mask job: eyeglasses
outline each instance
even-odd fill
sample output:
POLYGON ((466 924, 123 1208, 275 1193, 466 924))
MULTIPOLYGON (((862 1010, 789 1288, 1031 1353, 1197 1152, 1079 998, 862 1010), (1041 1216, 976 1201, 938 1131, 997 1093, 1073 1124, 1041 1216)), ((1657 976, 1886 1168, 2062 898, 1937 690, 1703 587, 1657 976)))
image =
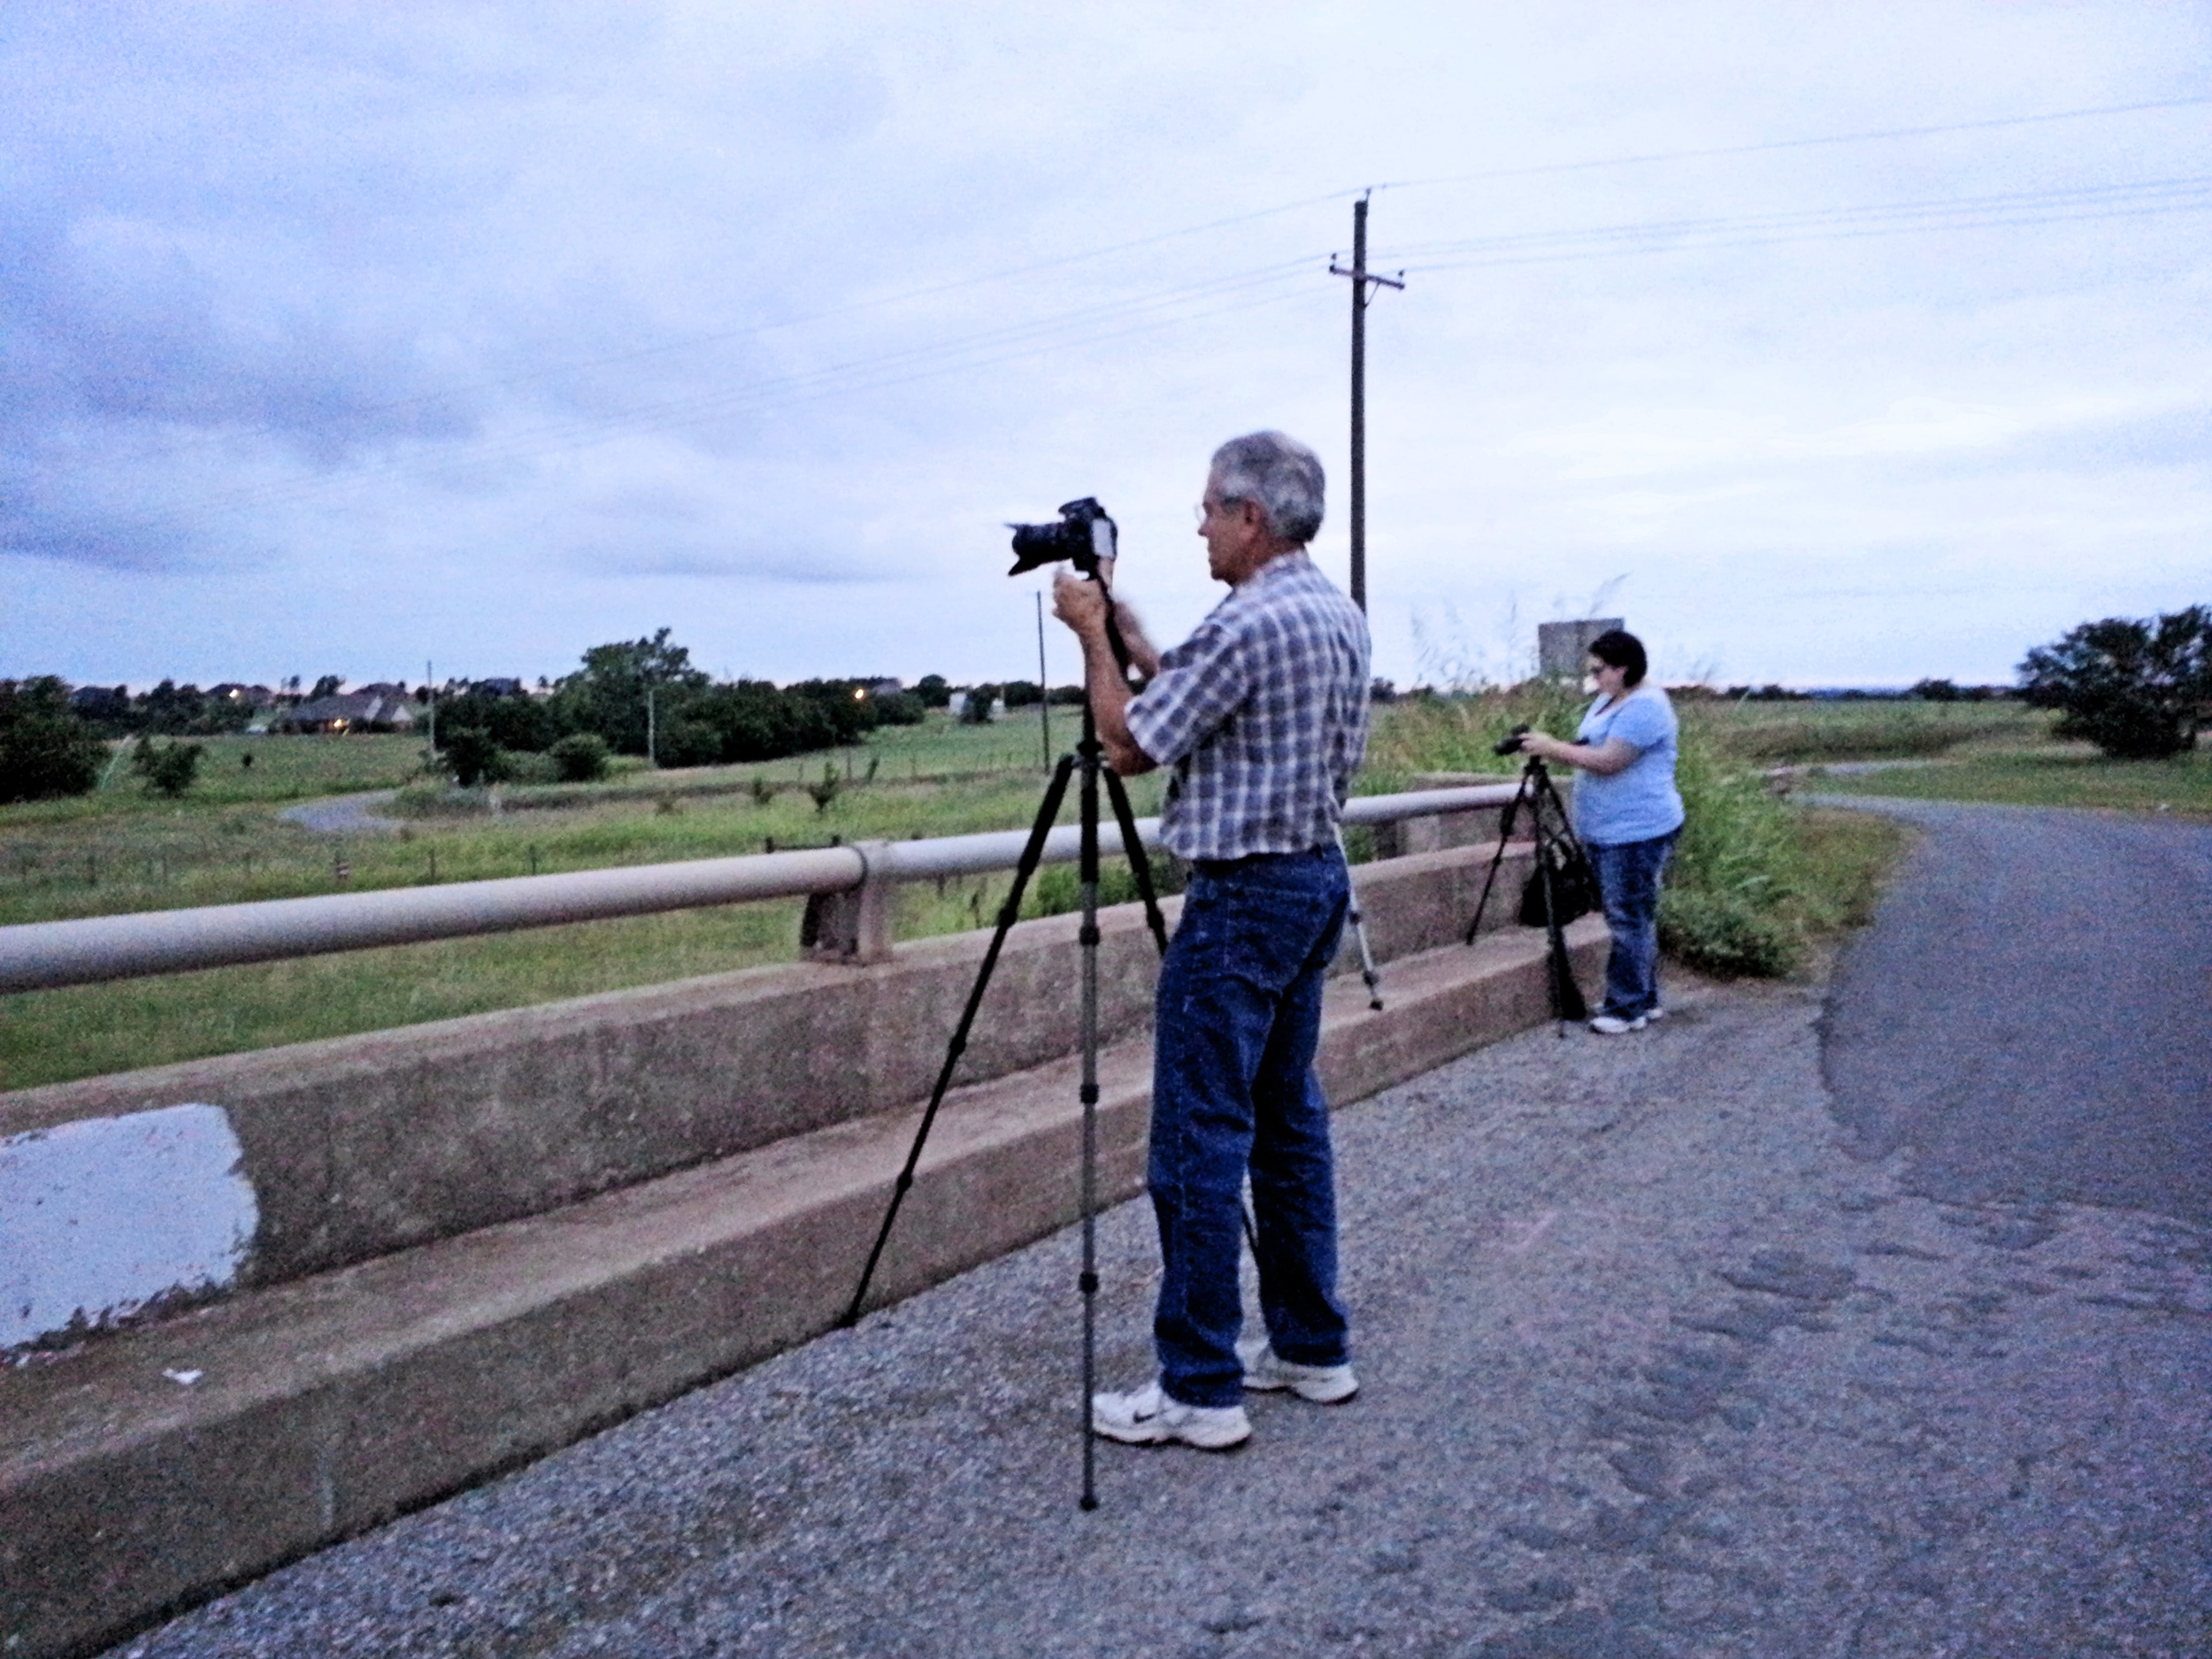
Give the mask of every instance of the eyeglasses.
POLYGON ((1203 500, 1193 507, 1194 521, 1202 526, 1211 511, 1223 511, 1240 503, 1244 497, 1225 497, 1217 502, 1210 503, 1203 500))

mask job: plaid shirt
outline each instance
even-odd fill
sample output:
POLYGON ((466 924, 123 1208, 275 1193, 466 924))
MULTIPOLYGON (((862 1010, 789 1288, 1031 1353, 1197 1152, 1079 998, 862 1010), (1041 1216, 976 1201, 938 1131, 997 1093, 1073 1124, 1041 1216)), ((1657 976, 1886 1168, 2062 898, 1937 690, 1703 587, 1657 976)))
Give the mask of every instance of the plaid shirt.
POLYGON ((1187 641, 1162 656, 1160 672, 1127 707, 1129 731, 1149 758, 1174 768, 1163 817, 1162 841, 1187 860, 1234 859, 1253 854, 1296 852, 1333 842, 1345 795, 1365 750, 1371 646, 1364 618, 1301 551, 1277 556, 1225 596, 1187 641))

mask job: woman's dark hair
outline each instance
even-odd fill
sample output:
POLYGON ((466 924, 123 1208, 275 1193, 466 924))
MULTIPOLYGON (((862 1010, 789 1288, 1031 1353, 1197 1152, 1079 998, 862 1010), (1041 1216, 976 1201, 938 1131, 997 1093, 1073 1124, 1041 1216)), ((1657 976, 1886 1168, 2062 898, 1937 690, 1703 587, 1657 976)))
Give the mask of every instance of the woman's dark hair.
POLYGON ((1586 653, 1609 666, 1626 670, 1624 686, 1633 687, 1641 682, 1647 670, 1647 656, 1642 642, 1634 635, 1622 629, 1610 629, 1600 634, 1587 645, 1586 653))

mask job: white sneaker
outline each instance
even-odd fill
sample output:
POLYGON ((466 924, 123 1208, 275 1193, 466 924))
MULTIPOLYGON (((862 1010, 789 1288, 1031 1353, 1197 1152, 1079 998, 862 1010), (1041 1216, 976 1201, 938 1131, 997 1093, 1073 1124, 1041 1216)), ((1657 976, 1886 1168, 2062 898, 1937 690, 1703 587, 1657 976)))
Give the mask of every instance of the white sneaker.
POLYGON ((1655 1023, 1665 1018, 1667 1012, 1666 1009, 1661 1005, 1655 1004, 1646 1012, 1644 1018, 1648 1023, 1655 1023))
POLYGON ((1282 1359, 1273 1352, 1271 1342, 1263 1337, 1240 1341, 1237 1348, 1244 1367, 1244 1385, 1248 1390, 1263 1391, 1288 1390, 1302 1399, 1317 1403, 1334 1404, 1348 1402, 1356 1394, 1359 1385, 1349 1363, 1325 1366, 1303 1364, 1282 1359))
POLYGON ((1595 1033, 1607 1035, 1624 1034, 1643 1029, 1647 1022, 1647 1017, 1640 1016, 1631 1019, 1608 1014, 1601 1014, 1588 1020, 1588 1028, 1595 1033))
POLYGON ((1092 1396, 1092 1431, 1098 1435, 1128 1444, 1156 1444, 1179 1441, 1203 1450, 1225 1451, 1243 1444, 1251 1435, 1251 1426, 1243 1407, 1208 1408, 1187 1405, 1167 1396, 1157 1380, 1127 1394, 1098 1394, 1092 1396))

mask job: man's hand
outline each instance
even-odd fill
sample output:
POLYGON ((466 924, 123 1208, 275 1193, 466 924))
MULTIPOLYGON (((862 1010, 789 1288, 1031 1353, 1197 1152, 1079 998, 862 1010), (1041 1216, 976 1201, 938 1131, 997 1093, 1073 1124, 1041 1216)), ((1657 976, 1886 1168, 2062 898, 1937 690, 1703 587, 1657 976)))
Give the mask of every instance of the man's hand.
MULTIPOLYGON (((1064 568, 1056 573, 1053 591, 1054 614, 1081 638, 1094 632, 1103 639, 1107 602, 1106 590, 1100 583, 1079 577, 1064 568)), ((1101 561, 1102 572, 1110 574, 1110 562, 1101 561)))
MULTIPOLYGON (((1087 694, 1107 760, 1116 772, 1126 777, 1151 770, 1155 764, 1129 733, 1125 713, 1133 695, 1121 666, 1115 659, 1105 628, 1110 596, 1106 587, 1064 570, 1055 574, 1054 612, 1078 637, 1083 648, 1087 694)), ((1118 622, 1125 634, 1134 628, 1134 618, 1117 604, 1118 622)), ((1150 672, 1157 672, 1157 656, 1145 645, 1150 672)), ((1110 577, 1110 561, 1101 561, 1101 576, 1110 577)))

